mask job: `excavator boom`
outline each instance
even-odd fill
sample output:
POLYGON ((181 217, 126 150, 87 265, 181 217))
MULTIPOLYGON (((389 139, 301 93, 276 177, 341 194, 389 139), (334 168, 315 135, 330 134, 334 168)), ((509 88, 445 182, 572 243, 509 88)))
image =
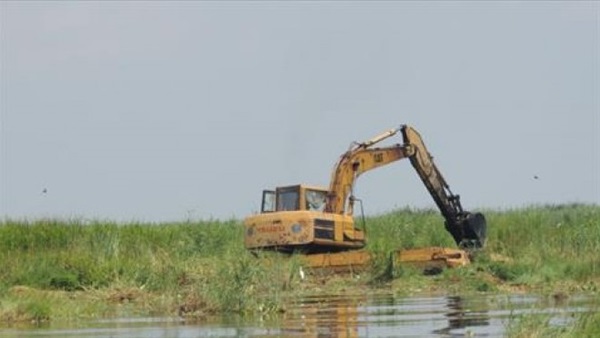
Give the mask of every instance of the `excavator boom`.
POLYGON ((410 156, 414 153, 411 148, 400 145, 396 145, 380 148, 368 148, 363 144, 359 144, 355 149, 351 149, 341 157, 333 173, 329 190, 325 211, 338 214, 343 214, 352 215, 353 211, 351 197, 354 184, 359 175, 363 173, 410 156))

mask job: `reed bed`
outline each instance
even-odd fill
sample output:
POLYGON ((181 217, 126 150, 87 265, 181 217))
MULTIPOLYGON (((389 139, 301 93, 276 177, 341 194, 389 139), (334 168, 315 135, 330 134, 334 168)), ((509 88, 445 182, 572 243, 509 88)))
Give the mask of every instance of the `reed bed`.
MULTIPOLYGON (((367 218, 368 249, 376 257, 370 269, 363 273, 366 278, 324 278, 317 289, 310 279, 302 280, 298 273, 302 262, 295 256, 285 256, 273 253, 250 254, 243 248, 243 228, 240 220, 159 223, 119 223, 99 221, 41 219, 37 220, 5 220, 0 223, 0 320, 6 323, 139 315, 175 315, 196 317, 231 312, 252 314, 285 311, 285 305, 290 299, 315 292, 343 292, 354 287, 358 290, 384 288, 400 293, 408 293, 428 288, 450 292, 512 292, 516 288, 530 291, 563 292, 598 291, 600 276, 600 206, 574 204, 550 206, 534 206, 502 211, 484 210, 488 223, 488 239, 486 248, 476 254, 474 264, 460 269, 446 270, 435 276, 422 276, 416 269, 394 266, 388 259, 392 250, 429 246, 456 246, 444 228, 442 217, 434 210, 403 209, 367 218)), ((597 318, 587 319, 597 323, 597 318)))

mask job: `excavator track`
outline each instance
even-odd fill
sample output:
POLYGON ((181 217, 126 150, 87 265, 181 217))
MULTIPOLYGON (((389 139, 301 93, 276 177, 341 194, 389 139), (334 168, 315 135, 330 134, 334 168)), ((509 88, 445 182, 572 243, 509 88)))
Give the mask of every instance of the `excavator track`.
MULTIPOLYGON (((392 253, 395 264, 400 264, 411 265, 422 269, 441 268, 454 268, 464 266, 470 263, 469 254, 465 250, 440 247, 428 247, 424 248, 398 250, 392 253)), ((372 253, 365 250, 357 250, 344 252, 313 254, 302 256, 302 262, 308 267, 315 270, 339 273, 346 272, 357 272, 366 269, 373 259, 372 253)))

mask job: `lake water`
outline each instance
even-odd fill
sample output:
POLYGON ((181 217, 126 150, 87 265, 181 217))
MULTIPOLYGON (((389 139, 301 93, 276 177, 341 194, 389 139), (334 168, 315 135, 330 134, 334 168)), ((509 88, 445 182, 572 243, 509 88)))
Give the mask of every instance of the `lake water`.
POLYGON ((545 298, 529 295, 488 295, 403 297, 386 294, 356 297, 334 296, 305 298, 289 306, 286 312, 276 316, 248 318, 234 315, 206 318, 193 322, 185 321, 179 318, 125 318, 84 322, 75 327, 69 327, 52 324, 46 327, 39 327, 12 329, 0 329, 0 336, 7 337, 176 337, 287 337, 291 336, 304 337, 504 337, 509 319, 522 314, 536 314, 550 316, 552 325, 564 325, 570 323, 573 313, 591 311, 594 307, 595 299, 586 296, 554 297, 545 298))

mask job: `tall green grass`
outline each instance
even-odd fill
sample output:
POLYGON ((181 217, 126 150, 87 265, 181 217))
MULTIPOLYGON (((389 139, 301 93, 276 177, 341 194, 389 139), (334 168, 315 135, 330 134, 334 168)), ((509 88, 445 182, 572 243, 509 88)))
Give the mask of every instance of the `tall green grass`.
MULTIPOLYGON (((291 285, 289 268, 295 263, 276 255, 265 255, 259 260, 244 249, 241 224, 237 221, 205 221, 196 223, 144 224, 137 223, 121 224, 106 222, 85 223, 78 221, 39 220, 31 222, 6 221, 0 225, 0 319, 20 318, 27 321, 46 316, 69 316, 53 305, 49 315, 46 296, 33 292, 29 289, 92 294, 96 301, 120 304, 134 302, 142 304, 140 311, 197 315, 201 312, 266 312, 278 310, 282 290, 291 285), (108 290, 103 293, 93 290, 108 290)), ((76 306, 65 297, 58 297, 53 303, 63 301, 64 306, 76 306)), ((96 316, 99 310, 96 306, 89 306, 89 316, 96 316)), ((117 314, 106 309, 99 312, 107 315, 117 314)))
POLYGON ((193 257, 211 257, 220 256, 239 246, 242 240, 241 229, 235 221, 223 222, 214 221, 197 224, 186 223, 174 224, 142 224, 134 223, 121 225, 113 223, 95 223, 87 224, 77 221, 40 220, 32 222, 7 221, 0 226, 0 259, 3 263, 3 268, 0 272, 0 281, 4 286, 17 285, 26 285, 34 287, 69 290, 107 286, 118 281, 123 281, 157 290, 168 288, 174 285, 184 272, 186 261, 193 257))
POLYGON ((444 221, 439 212, 433 209, 417 210, 409 208, 404 208, 382 215, 368 218, 366 223, 367 241, 368 249, 372 251, 385 251, 399 249, 406 249, 431 246, 446 246, 451 247, 455 246, 451 236, 444 229, 444 221))
POLYGON ((528 208, 505 212, 488 212, 488 218, 491 225, 490 230, 490 240, 486 251, 508 257, 510 261, 504 264, 492 266, 494 272, 503 279, 528 284, 537 284, 565 278, 581 282, 600 277, 600 258, 597 253, 600 252, 600 208, 596 206, 584 205, 559 205, 540 208, 528 208))

